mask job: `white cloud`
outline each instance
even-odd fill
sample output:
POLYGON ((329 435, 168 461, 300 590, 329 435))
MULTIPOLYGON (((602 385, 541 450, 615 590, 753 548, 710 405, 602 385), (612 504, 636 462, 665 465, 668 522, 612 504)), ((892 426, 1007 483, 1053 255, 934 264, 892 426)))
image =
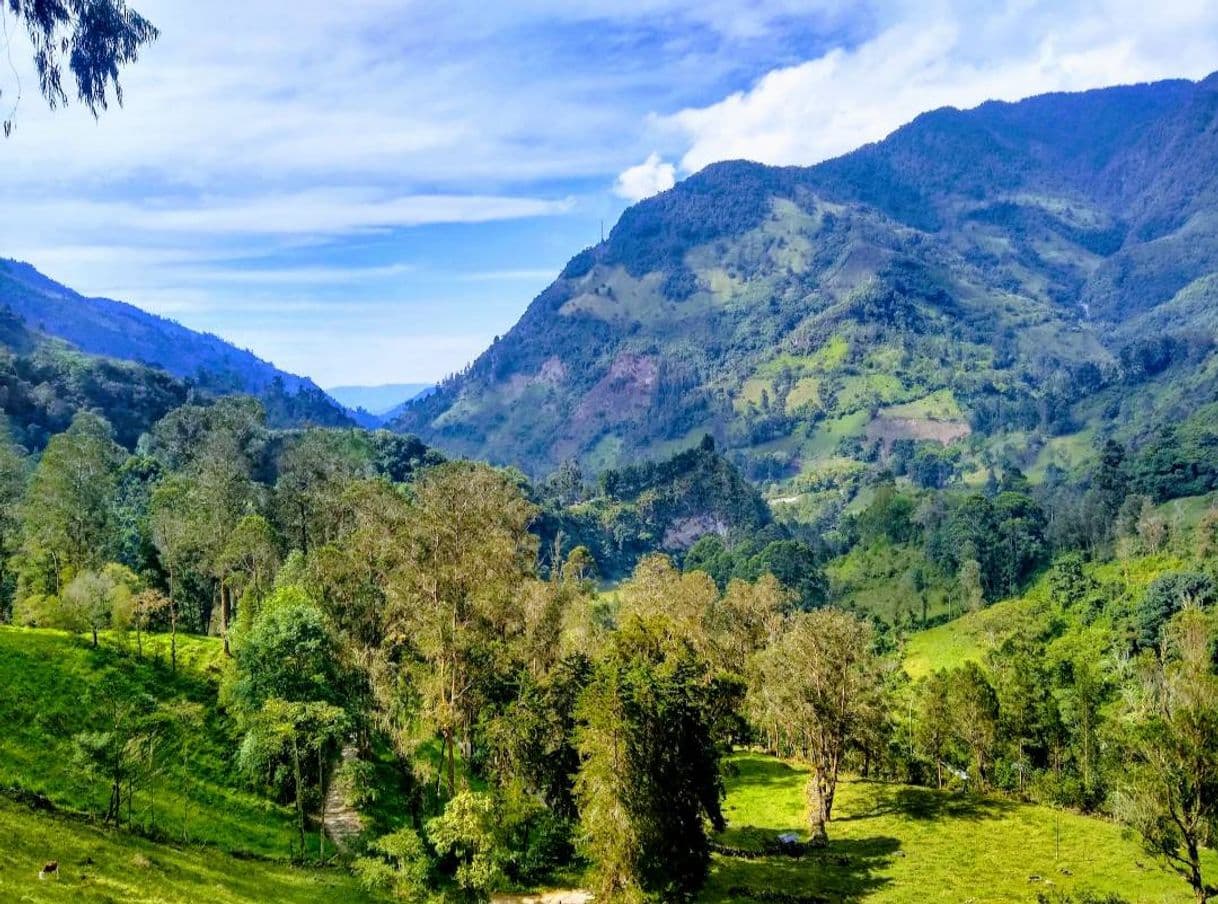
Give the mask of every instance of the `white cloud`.
MULTIPOLYGON (((747 157, 773 163, 811 163, 878 138, 926 108, 1176 75, 1199 76, 1218 63, 1218 3, 1206 0, 809 0, 511 0, 497 5, 473 0, 351 0, 345 3, 278 0, 131 0, 162 29, 162 38, 122 75, 127 103, 94 121, 79 105, 51 114, 38 96, 20 35, 12 48, 26 89, 13 137, 0 143, 6 171, 0 186, 0 254, 23 257, 76 288, 110 294, 191 319, 190 325, 245 338, 259 351, 342 383, 339 355, 353 382, 440 376, 479 350, 472 336, 500 334, 539 282, 621 205, 669 188, 676 176, 717 159, 747 157), (395 317, 422 333, 461 335, 458 346, 376 334, 374 352, 342 315, 372 297, 382 325, 395 317), (336 315, 298 350, 276 334, 275 309, 318 320, 330 308, 336 315), (465 301, 449 313, 417 309, 437 270, 451 274, 441 290, 465 301), (406 372, 392 363, 398 347, 437 352, 406 372), (476 232, 451 223, 505 223, 476 232), (378 270, 409 259, 416 271, 378 270), (551 217, 544 229, 521 221, 538 217, 551 217)), ((0 66, 0 89, 11 89, 5 66, 0 66)))
POLYGON ((314 235, 337 236, 369 230, 449 223, 473 223, 552 215, 568 211, 573 203, 570 199, 554 200, 518 197, 467 195, 409 195, 401 197, 378 197, 376 191, 343 189, 313 189, 300 192, 153 205, 117 202, 66 201, 44 206, 35 202, 27 204, 25 212, 40 221, 58 220, 78 228, 101 228, 106 224, 121 223, 124 229, 160 233, 166 232, 221 235, 314 235))
POLYGON ((807 62, 770 71, 750 88, 709 105, 658 117, 657 126, 684 145, 679 167, 691 173, 714 161, 742 158, 780 165, 816 163, 881 138, 922 112, 943 106, 971 107, 990 99, 1013 100, 1050 91, 1068 91, 1173 77, 1202 77, 1218 64, 1218 4, 1196 0, 1171 0, 1151 5, 1122 0, 1068 4, 1013 0, 1003 4, 931 3, 924 8, 889 4, 888 21, 877 35, 854 47, 837 47, 807 62))
POLYGON ((614 191, 620 197, 632 202, 636 202, 672 188, 676 181, 676 169, 674 165, 663 161, 659 155, 653 152, 643 163, 629 168, 620 173, 615 184, 614 191))

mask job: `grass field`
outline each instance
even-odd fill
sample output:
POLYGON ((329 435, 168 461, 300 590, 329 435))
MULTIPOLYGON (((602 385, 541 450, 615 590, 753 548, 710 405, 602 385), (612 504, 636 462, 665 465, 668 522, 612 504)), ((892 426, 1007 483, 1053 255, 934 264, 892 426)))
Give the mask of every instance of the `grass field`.
POLYGON ((319 902, 358 903, 371 900, 344 869, 300 869, 284 864, 236 858, 211 848, 156 844, 125 832, 102 829, 71 818, 40 813, 0 798, 0 900, 7 902, 95 902, 109 904, 166 904, 170 902, 207 902, 211 904, 236 904, 240 902, 283 902, 289 904, 319 902), (60 879, 39 880, 38 872, 47 860, 59 861, 60 879))
POLYGON ((138 825, 151 826, 170 837, 216 845, 226 851, 287 859, 294 836, 292 811, 250 791, 232 766, 238 738, 233 725, 217 708, 217 684, 222 653, 215 638, 179 637, 179 671, 173 675, 168 662, 167 637, 147 638, 143 660, 119 648, 117 638, 106 637, 97 651, 80 637, 55 631, 0 627, 0 766, 0 786, 45 797, 59 809, 80 814, 102 813, 109 788, 103 781, 86 776, 73 762, 73 736, 98 724, 88 702, 106 686, 122 683, 160 703, 186 700, 200 705, 203 720, 180 747, 165 750, 161 776, 151 785, 136 791, 131 815, 138 825))
MULTIPOLYGON (((709 902, 765 900, 765 892, 780 892, 833 902, 865 901, 886 904, 945 902, 1032 902, 1038 894, 1090 890, 1115 893, 1136 904, 1166 904, 1193 900, 1184 882, 1163 867, 1115 824, 1075 814, 1006 800, 855 780, 841 785, 828 850, 798 859, 775 857, 749 859, 715 855, 710 883, 700 899, 709 902)), ((796 831, 804 838, 804 770, 754 753, 734 756, 725 811, 730 826, 717 840, 732 848, 758 850, 780 832, 796 831)))
MULTIPOLYGON (((906 641, 903 662, 905 671, 915 680, 939 669, 957 667, 967 661, 978 661, 1004 639, 1019 631, 1033 631, 1050 604, 1049 575, 1046 571, 1038 577, 1022 596, 1000 602, 933 628, 911 634, 906 641)), ((1114 561, 1087 565, 1085 570, 1095 580, 1115 592, 1138 596, 1157 577, 1166 572, 1193 567, 1186 559, 1167 553, 1135 557, 1126 562, 1114 561)), ((1179 508, 1160 507, 1165 515, 1174 515, 1182 522, 1190 518, 1199 519, 1209 506, 1209 497, 1197 497, 1197 501, 1184 500, 1179 508)))

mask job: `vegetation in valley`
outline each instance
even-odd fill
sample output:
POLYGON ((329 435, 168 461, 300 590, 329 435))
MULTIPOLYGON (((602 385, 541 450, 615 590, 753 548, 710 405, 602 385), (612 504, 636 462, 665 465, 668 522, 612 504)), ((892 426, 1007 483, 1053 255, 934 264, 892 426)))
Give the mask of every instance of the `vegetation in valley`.
MULTIPOLYGON (((249 882, 332 883, 399 900, 486 900, 492 893, 559 885, 589 888, 603 901, 763 899, 777 876, 800 897, 904 900, 927 883, 963 892, 976 877, 975 845, 953 865, 947 850, 977 832, 1013 849, 989 864, 1003 895, 1070 890, 1203 898, 1211 893, 1218 765, 1213 748, 1218 532, 1209 496, 1204 424, 1190 421, 1130 451, 1109 441, 1080 481, 1032 481, 1011 467, 980 486, 923 487, 903 476, 880 474, 826 530, 778 520, 709 439, 663 462, 607 471, 592 483, 572 464, 534 486, 518 472, 444 458, 417 440, 379 431, 272 429, 255 399, 234 397, 173 408, 126 450, 103 417, 83 411, 33 455, 11 441, 0 450, 4 616, 19 627, 3 628, 0 774, 14 819, 65 820, 98 844, 88 882, 111 882, 112 844, 146 845, 187 844, 207 864, 231 855, 257 858, 249 882), (332 808, 357 814, 355 828, 339 832, 326 818, 332 808), (609 593, 597 581, 623 574, 609 593)), ((166 874, 146 886, 186 895, 166 874)))

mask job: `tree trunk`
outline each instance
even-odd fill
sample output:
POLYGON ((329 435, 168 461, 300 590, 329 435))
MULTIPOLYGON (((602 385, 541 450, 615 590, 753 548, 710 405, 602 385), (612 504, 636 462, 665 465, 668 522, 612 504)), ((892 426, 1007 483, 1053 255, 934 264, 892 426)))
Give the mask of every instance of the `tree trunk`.
POLYGON ((177 668, 176 649, 177 605, 173 598, 176 587, 174 577, 174 571, 172 567, 169 570, 169 612, 171 627, 171 672, 176 675, 177 668))
POLYGON ((444 738, 447 749, 447 781, 449 796, 451 797, 455 796, 455 734, 451 728, 446 728, 444 732, 444 738))
POLYGON ((810 826, 810 844, 814 847, 823 847, 828 845, 827 826, 831 818, 832 800, 832 791, 827 787, 828 782, 824 781, 819 770, 814 770, 808 781, 806 792, 808 803, 810 826))
POLYGON ((1186 845, 1189 861, 1189 882, 1195 892, 1198 904, 1206 904, 1211 899, 1205 884, 1202 873, 1199 846, 1194 836, 1190 835, 1186 837, 1186 845))
POLYGON ((97 649, 99 644, 98 635, 98 629, 94 626, 92 629, 92 645, 94 649, 97 649))
POLYGON ((223 580, 220 584, 220 617, 221 623, 220 628, 223 641, 223 651, 225 656, 232 657, 229 641, 229 627, 231 616, 231 592, 223 580))
POLYGON ((303 783, 301 762, 298 744, 294 737, 292 745, 295 791, 295 797, 300 845, 300 856, 303 861, 306 848, 306 829, 303 794, 303 783))

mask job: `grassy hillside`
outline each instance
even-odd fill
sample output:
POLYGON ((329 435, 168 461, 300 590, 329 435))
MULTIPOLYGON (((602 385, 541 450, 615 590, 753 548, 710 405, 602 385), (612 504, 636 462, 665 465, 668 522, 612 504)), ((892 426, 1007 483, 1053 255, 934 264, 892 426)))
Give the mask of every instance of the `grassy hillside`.
POLYGON ((198 703, 201 721, 189 725, 181 742, 166 743, 158 775, 136 789, 129 817, 137 825, 175 839, 210 844, 230 852, 280 858, 290 856, 293 827, 291 810, 250 792, 232 764, 237 739, 233 726, 217 709, 217 687, 221 656, 219 641, 209 638, 179 637, 179 674, 170 673, 166 638, 157 637, 147 641, 143 661, 118 649, 115 638, 105 638, 101 650, 92 650, 84 640, 61 632, 0 626, 0 786, 39 796, 62 810, 83 816, 103 812, 109 789, 103 779, 90 778, 73 762, 73 737, 82 731, 104 728, 103 693, 118 686, 149 697, 158 704, 198 703))
POLYGON ((372 900, 345 869, 305 869, 225 854, 212 848, 174 844, 157 844, 124 831, 106 830, 74 818, 37 812, 0 798, 0 900, 34 902, 96 902, 100 904, 158 904, 205 901, 226 904, 245 902, 277 902, 307 904, 320 901, 362 902, 372 900), (39 881, 37 873, 48 859, 60 862, 61 878, 39 881))
MULTIPOLYGON (((921 678, 939 669, 954 668, 968 661, 978 662, 1007 638, 1017 635, 1029 636, 1043 628, 1051 612, 1050 587, 1051 576, 1047 571, 1023 594, 926 630, 913 633, 907 639, 904 652, 904 669, 913 679, 921 678)), ((1177 555, 1165 554, 1137 557, 1125 562, 1117 561, 1086 565, 1084 572, 1099 585, 1118 589, 1123 597, 1136 597, 1157 577, 1165 573, 1188 568, 1188 563, 1177 555)))
MULTIPOLYGON (((1030 902, 1038 895, 1087 889, 1121 895, 1125 900, 1158 904, 1192 901, 1186 886, 1111 822, 1000 799, 856 780, 840 785, 835 821, 830 828, 831 845, 827 852, 797 860, 781 857, 746 858, 716 855, 709 885, 700 900, 711 902, 764 901, 774 891, 823 901, 863 901, 884 904, 939 902, 1030 902)), ((734 756, 725 811, 730 826, 717 840, 735 849, 758 850, 785 831, 805 832, 804 769, 752 753, 734 756)))

